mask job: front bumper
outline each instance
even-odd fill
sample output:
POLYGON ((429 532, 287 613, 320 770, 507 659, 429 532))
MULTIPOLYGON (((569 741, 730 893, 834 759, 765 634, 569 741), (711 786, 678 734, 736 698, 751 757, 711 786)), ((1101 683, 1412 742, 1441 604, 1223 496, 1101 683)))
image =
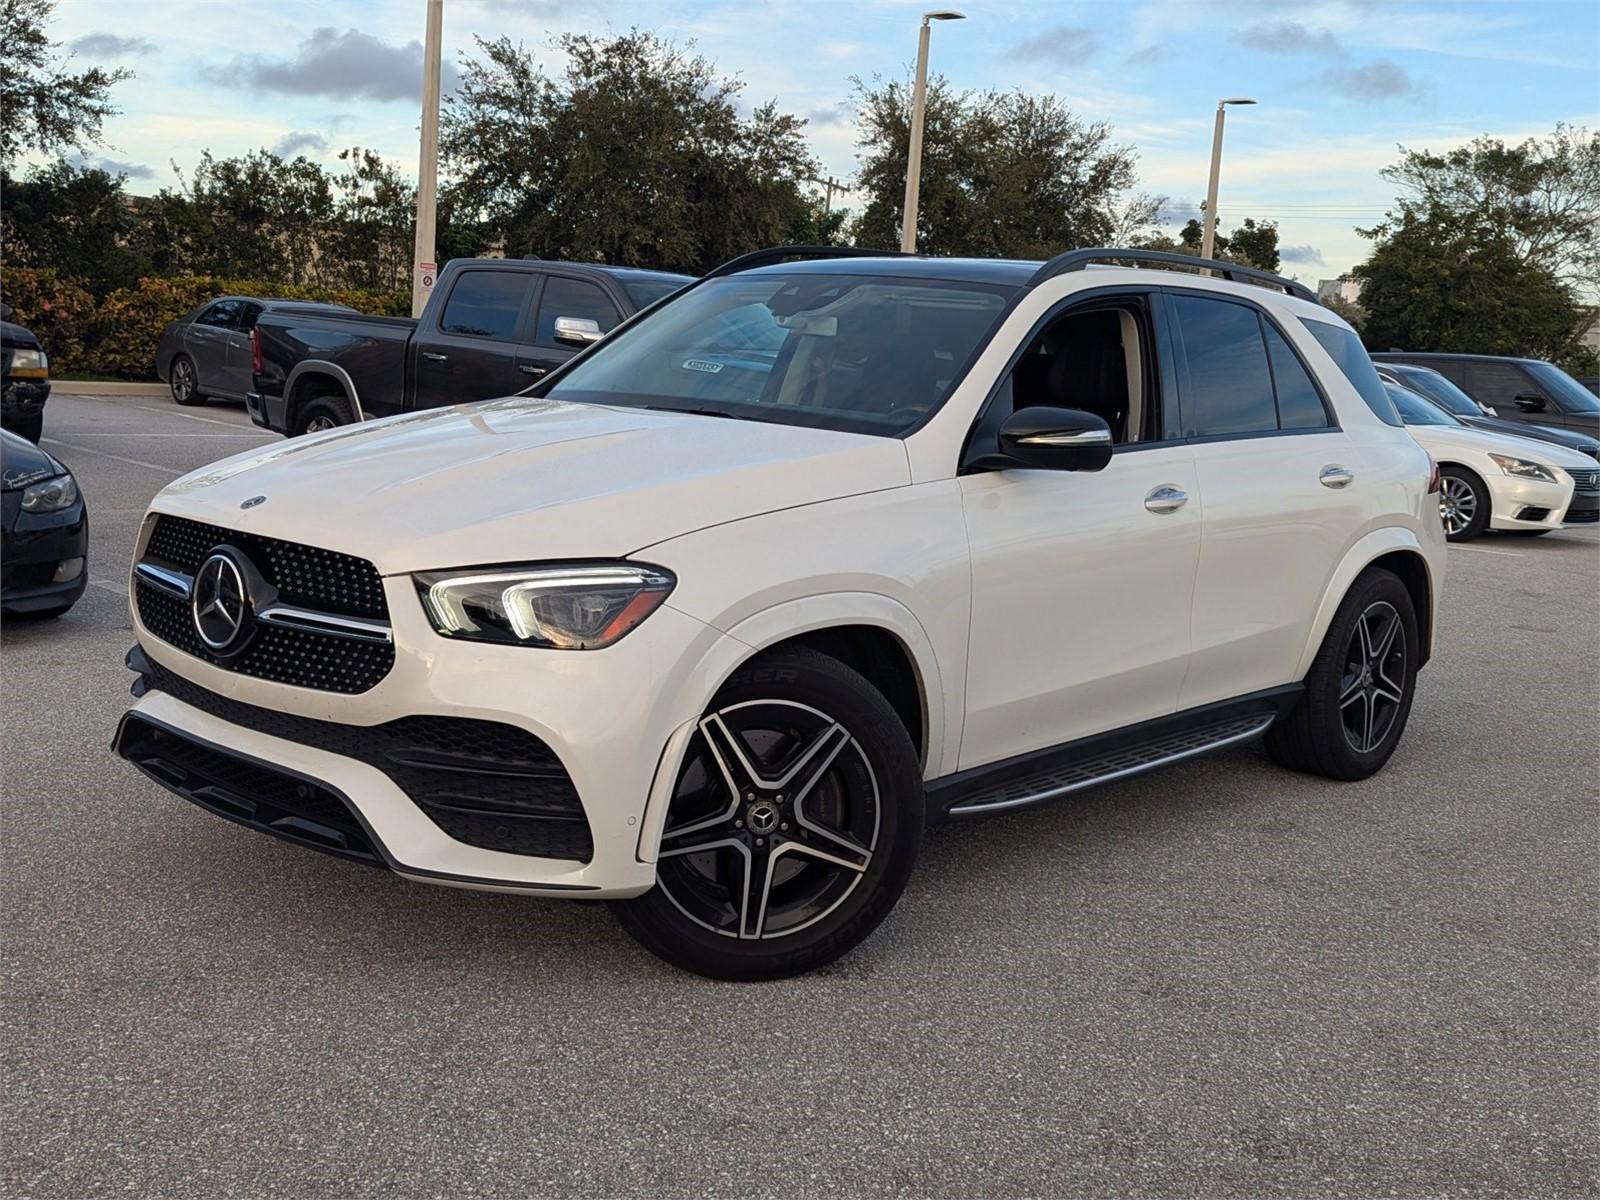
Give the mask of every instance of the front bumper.
POLYGON ((87 512, 81 499, 74 506, 57 513, 7 512, 4 535, 0 542, 0 610, 8 614, 24 614, 59 609, 75 603, 87 588, 87 512))
POLYGON ((487 890, 600 898, 638 895, 653 886, 655 849, 681 750, 720 675, 742 657, 742 644, 666 605, 619 643, 603 651, 565 652, 457 642, 438 636, 428 624, 408 577, 384 580, 394 633, 395 665, 379 684, 359 694, 332 693, 251 678, 195 658, 156 638, 140 621, 136 604, 131 614, 143 651, 158 667, 225 700, 309 721, 372 729, 407 717, 434 716, 493 722, 529 732, 554 753, 581 802, 593 845, 588 861, 492 850, 454 838, 372 759, 336 751, 348 739, 285 737, 235 721, 160 690, 145 690, 125 718, 117 748, 164 786, 226 817, 282 836, 285 827, 304 833, 293 812, 270 799, 297 781, 346 805, 372 858, 409 879, 487 890), (187 782, 158 764, 151 770, 147 743, 150 728, 245 765, 246 773, 266 771, 287 779, 254 796, 225 796, 200 776, 187 782))
POLYGON ((1561 528, 1569 504, 1573 498, 1573 486, 1570 481, 1550 482, 1502 475, 1487 479, 1492 501, 1490 528, 1497 530, 1536 530, 1561 528))
POLYGON ((266 396, 259 392, 251 391, 246 394, 246 411, 252 422, 257 426, 282 433, 288 432, 284 419, 286 408, 285 396, 266 396))
POLYGON ((0 389, 0 421, 10 422, 35 416, 42 411, 50 394, 51 383, 47 380, 6 379, 0 389))
POLYGON ((1568 526, 1578 526, 1594 524, 1600 521, 1600 493, 1588 492, 1576 492, 1566 510, 1563 523, 1568 526))

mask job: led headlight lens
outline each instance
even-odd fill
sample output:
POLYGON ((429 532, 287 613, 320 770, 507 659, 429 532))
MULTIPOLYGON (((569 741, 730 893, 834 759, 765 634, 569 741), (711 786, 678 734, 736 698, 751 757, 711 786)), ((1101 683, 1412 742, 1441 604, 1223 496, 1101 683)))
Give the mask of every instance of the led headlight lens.
POLYGON ((79 493, 73 477, 69 475, 60 475, 28 487, 22 494, 21 510, 32 513, 45 513, 58 511, 69 507, 77 501, 79 493))
POLYGON ((603 648, 619 640, 660 606, 675 585, 675 578, 663 569, 627 563, 534 566, 420 573, 414 577, 424 608, 437 631, 444 636, 537 647, 580 650, 603 648))
POLYGON ((1553 473, 1541 464, 1508 456, 1491 453, 1489 456, 1501 469, 1507 475, 1550 482, 1557 482, 1553 473))

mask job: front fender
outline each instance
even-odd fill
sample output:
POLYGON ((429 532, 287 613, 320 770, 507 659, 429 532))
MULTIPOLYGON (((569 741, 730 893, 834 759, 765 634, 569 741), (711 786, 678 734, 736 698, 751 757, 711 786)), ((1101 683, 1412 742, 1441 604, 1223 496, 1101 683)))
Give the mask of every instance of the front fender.
POLYGON ((1350 547, 1330 578, 1323 595, 1296 668, 1294 679, 1303 679, 1312 664, 1338 608, 1353 582, 1372 563, 1385 555, 1396 552, 1410 552, 1416 554, 1426 566, 1433 618, 1428 625, 1428 650, 1430 654, 1435 634, 1444 563, 1444 545, 1425 546, 1412 529, 1399 526, 1388 526, 1366 533, 1350 547))

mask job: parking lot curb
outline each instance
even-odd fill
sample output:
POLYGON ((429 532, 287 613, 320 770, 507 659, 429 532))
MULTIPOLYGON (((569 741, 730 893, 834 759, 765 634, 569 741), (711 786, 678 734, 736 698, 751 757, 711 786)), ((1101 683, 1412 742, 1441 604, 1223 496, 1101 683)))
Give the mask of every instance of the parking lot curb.
POLYGON ((87 381, 56 380, 53 384, 53 392, 64 395, 103 396, 162 396, 168 394, 167 385, 157 382, 87 381))

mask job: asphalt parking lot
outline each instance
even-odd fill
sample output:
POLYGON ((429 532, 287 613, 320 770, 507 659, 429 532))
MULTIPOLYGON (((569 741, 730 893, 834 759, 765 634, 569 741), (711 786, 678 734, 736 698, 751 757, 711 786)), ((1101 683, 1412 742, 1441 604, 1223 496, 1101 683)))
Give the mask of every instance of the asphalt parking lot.
POLYGON ((633 945, 602 907, 416 886, 242 830, 167 795, 106 750, 131 682, 123 581, 139 517, 151 493, 182 472, 272 439, 225 405, 182 411, 165 400, 54 397, 44 445, 75 471, 90 507, 92 587, 60 622, 6 625, 0 650, 7 1124, 0 1185, 8 1196, 500 1196, 522 1195, 1593 1196, 1599 1190, 1597 924, 1600 894, 1600 538, 1592 530, 1455 547, 1436 657, 1423 675, 1408 735, 1387 772, 1359 786, 1285 775, 1254 746, 1098 790, 1046 809, 933 831, 901 906, 860 950, 821 973, 788 982, 730 987, 676 973, 633 945))

